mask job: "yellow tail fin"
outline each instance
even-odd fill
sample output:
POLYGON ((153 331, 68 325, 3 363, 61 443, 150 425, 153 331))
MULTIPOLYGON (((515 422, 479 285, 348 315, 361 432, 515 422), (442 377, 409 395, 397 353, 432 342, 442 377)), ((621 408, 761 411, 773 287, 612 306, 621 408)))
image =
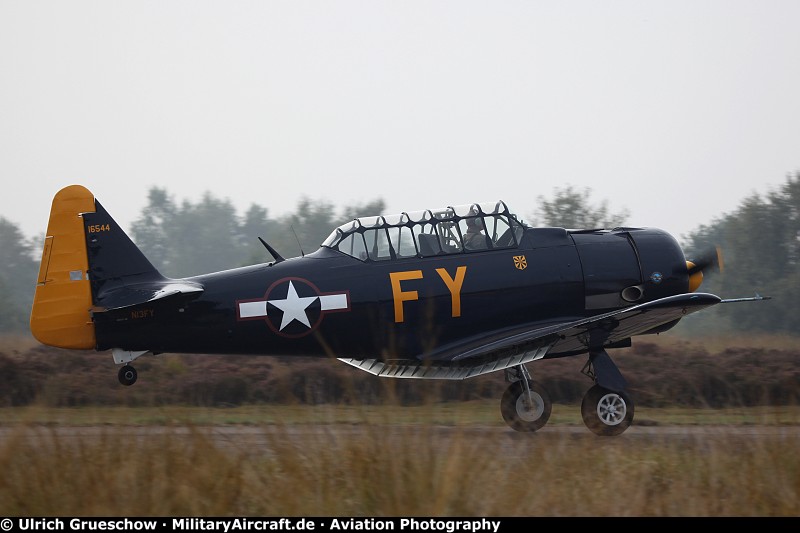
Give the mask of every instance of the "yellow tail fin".
POLYGON ((96 344, 94 327, 90 313, 93 302, 88 274, 87 246, 82 213, 95 212, 94 195, 81 185, 71 185, 60 190, 53 199, 41 261, 30 320, 30 328, 34 337, 44 344, 69 349, 94 349, 96 344))

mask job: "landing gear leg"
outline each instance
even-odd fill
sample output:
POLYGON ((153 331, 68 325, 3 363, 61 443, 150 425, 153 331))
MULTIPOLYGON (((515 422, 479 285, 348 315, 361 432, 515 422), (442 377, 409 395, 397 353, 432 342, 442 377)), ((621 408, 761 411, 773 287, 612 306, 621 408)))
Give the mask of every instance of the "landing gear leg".
POLYGON ((505 421, 512 429, 522 432, 533 432, 543 427, 547 422, 550 416, 552 408, 552 403, 546 390, 538 384, 532 381, 530 375, 524 365, 520 365, 506 370, 506 379, 513 382, 505 392, 501 401, 501 412, 505 421))
POLYGON ((137 372, 133 366, 127 364, 119 369, 118 376, 119 381, 122 385, 129 386, 133 385, 136 381, 138 376, 137 372))

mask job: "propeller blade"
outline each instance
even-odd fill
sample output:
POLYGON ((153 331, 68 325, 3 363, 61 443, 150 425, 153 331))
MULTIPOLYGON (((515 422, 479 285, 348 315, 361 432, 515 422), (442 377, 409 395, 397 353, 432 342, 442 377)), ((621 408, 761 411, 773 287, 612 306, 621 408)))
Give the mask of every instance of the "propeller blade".
POLYGON ((710 268, 719 270, 720 272, 723 271, 724 266, 721 248, 717 245, 714 250, 704 253, 698 258, 690 262, 691 264, 688 269, 689 275, 704 271, 710 268))

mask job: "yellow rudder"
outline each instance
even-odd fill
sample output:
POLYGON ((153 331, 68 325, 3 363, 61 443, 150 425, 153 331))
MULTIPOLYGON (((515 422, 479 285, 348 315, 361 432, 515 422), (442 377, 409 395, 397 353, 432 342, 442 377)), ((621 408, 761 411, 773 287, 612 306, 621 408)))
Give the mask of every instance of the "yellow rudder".
POLYGON ((92 303, 91 289, 88 277, 88 258, 82 213, 95 211, 94 195, 81 185, 71 185, 60 190, 53 199, 34 297, 30 320, 30 328, 34 337, 43 344, 70 349, 92 349, 96 346, 94 326, 90 314, 92 303))

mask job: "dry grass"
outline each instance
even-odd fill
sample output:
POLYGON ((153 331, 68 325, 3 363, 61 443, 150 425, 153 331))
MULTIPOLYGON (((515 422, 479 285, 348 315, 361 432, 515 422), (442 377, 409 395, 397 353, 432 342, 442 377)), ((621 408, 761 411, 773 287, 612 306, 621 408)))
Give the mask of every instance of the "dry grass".
POLYGON ((771 431, 721 425, 703 429, 675 428, 665 434, 630 430, 618 438, 598 438, 581 427, 550 426, 532 435, 474 421, 468 411, 429 405, 432 418, 449 421, 445 424, 429 424, 430 418, 393 420, 396 407, 356 410, 331 406, 324 409, 304 408, 314 423, 275 420, 247 425, 199 426, 182 420, 158 426, 129 426, 120 421, 98 426, 40 425, 22 421, 2 429, 0 451, 0 516, 642 516, 798 516, 800 506, 800 430, 763 416, 771 431))

